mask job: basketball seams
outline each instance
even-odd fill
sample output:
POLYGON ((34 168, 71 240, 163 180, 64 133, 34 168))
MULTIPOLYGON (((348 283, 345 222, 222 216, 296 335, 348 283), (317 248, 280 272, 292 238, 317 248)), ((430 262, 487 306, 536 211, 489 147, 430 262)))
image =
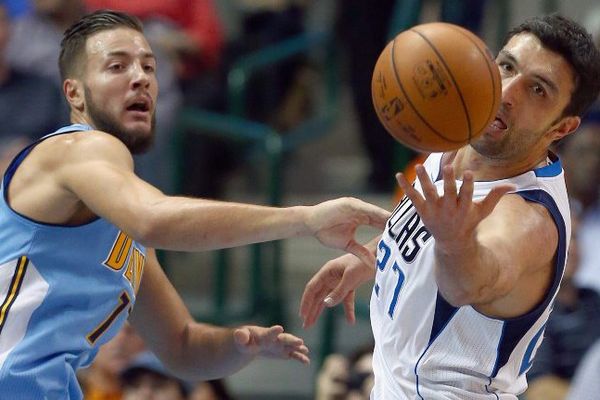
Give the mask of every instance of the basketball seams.
MULTIPOLYGON (((450 28, 458 32, 472 42, 483 57, 486 62, 486 65, 491 77, 492 91, 492 98, 496 98, 496 81, 495 76, 492 69, 492 65, 496 66, 495 62, 491 62, 485 53, 480 47, 477 41, 476 41, 470 36, 471 32, 467 31, 466 32, 450 24, 450 28)), ((492 116, 496 116, 491 114, 495 108, 495 102, 493 102, 489 113, 486 121, 492 121, 492 116)), ((478 132, 486 128, 484 125, 478 132)))
MULTIPOLYGON (((415 107, 407 93, 398 74, 396 66, 395 52, 396 42, 395 38, 392 43, 391 54, 392 63, 394 76, 396 78, 396 82, 400 88, 407 102, 410 106, 418 118, 436 135, 444 140, 448 142, 455 143, 465 143, 465 140, 454 140, 445 136, 437 130, 424 118, 416 107, 415 107)), ((470 137, 470 131, 469 133, 469 139, 470 137)), ((448 67, 444 64, 446 68, 448 67)), ((456 83, 454 82, 454 83, 456 87, 456 83)), ((462 101, 462 95, 461 98, 462 101)))
POLYGON ((415 33, 421 37, 429 46, 434 52, 437 56, 440 61, 444 66, 447 72, 455 87, 460 99, 464 112, 466 116, 468 129, 468 142, 470 142, 472 137, 471 117, 463 96, 460 86, 458 85, 456 81, 453 73, 450 69, 442 55, 435 46, 424 34, 419 31, 415 29, 410 29, 410 31, 415 33))

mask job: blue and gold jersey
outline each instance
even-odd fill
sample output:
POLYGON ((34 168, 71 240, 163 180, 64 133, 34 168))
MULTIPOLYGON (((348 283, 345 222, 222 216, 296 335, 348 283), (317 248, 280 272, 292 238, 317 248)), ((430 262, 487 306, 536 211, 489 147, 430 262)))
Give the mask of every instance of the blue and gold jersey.
POLYGON ((16 212, 7 203, 8 186, 15 171, 34 146, 51 136, 92 129, 84 125, 71 125, 41 139, 22 151, 7 169, 1 186, 0 219, 0 397, 15 399, 81 399, 82 395, 76 377, 76 370, 90 364, 100 346, 114 336, 124 323, 134 302, 143 271, 146 249, 102 217, 80 226, 65 226, 40 223, 16 212))

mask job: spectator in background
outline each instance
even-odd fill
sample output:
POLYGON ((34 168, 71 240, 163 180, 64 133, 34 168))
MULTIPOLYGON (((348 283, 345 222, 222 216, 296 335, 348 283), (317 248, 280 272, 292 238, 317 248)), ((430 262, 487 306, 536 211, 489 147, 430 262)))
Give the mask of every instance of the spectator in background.
POLYGON ((572 378, 577 368, 588 349, 600 338, 600 295, 594 289, 578 288, 575 284, 573 278, 577 271, 580 261, 579 252, 580 244, 578 238, 579 223, 574 214, 572 220, 572 236, 569 248, 568 259, 564 273, 561 287, 556 298, 553 312, 547 323, 543 341, 538 350, 532 367, 527 374, 529 382, 529 388, 526 393, 527 400, 564 400, 572 378))
POLYGON ((104 345, 100 347, 98 354, 89 368, 82 370, 78 375, 83 391, 85 400, 120 400, 122 397, 122 389, 121 374, 134 358, 144 350, 145 346, 143 340, 127 322, 116 336, 104 345))
POLYGON ((10 39, 10 25, 7 10, 4 4, 0 2, 0 171, 3 173, 8 163, 25 144, 38 136, 42 132, 50 132, 65 124, 68 120, 65 102, 57 86, 45 78, 13 68, 8 64, 6 54, 7 46, 10 39))
MULTIPOLYGON (((584 25, 592 36, 596 44, 600 49, 600 5, 596 5, 590 9, 588 13, 586 13, 586 17, 584 21, 584 25)), ((600 100, 597 100, 595 104, 590 111, 587 117, 587 120, 596 122, 600 123, 600 100)))
POLYGON ((198 383, 193 389, 189 397, 189 400, 234 400, 234 398, 229 392, 225 384, 225 379, 217 379, 198 383))
POLYGON ((373 350, 373 343, 356 349, 349 357, 339 354, 331 354, 325 359, 317 379, 315 400, 368 400, 373 386, 373 370, 372 366, 373 350))
POLYGON ((600 367, 600 341, 598 341, 587 353, 578 368, 567 396, 567 400, 597 400, 600 392, 600 381, 599 377, 600 367))
POLYGON ((11 37, 7 51, 7 58, 10 65, 17 70, 43 76, 53 81, 58 87, 62 87, 58 69, 57 56, 60 50, 60 43, 63 33, 69 26, 83 15, 84 7, 81 0, 31 0, 32 9, 30 13, 24 15, 14 21, 11 37))
POLYGON ((143 352, 135 357, 129 365, 124 370, 121 375, 123 387, 123 400, 186 400, 192 389, 191 384, 176 377, 166 369, 157 357, 152 352, 143 352))
POLYGON ((594 122, 583 125, 577 134, 564 140, 558 150, 565 166, 567 187, 572 198, 573 207, 579 209, 580 223, 578 238, 580 249, 580 264, 575 279, 576 286, 591 288, 600 293, 600 261, 598 257, 598 240, 600 236, 600 122, 594 122))

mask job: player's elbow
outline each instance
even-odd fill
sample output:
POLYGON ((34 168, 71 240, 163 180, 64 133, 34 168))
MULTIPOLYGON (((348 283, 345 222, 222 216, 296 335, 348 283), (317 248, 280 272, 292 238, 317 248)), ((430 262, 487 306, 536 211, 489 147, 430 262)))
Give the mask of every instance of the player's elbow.
POLYGON ((138 218, 131 228, 129 233, 135 240, 143 245, 143 246, 153 248, 161 248, 161 238, 165 236, 163 234, 164 230, 161 226, 159 219, 153 216, 146 216, 143 218, 138 218))

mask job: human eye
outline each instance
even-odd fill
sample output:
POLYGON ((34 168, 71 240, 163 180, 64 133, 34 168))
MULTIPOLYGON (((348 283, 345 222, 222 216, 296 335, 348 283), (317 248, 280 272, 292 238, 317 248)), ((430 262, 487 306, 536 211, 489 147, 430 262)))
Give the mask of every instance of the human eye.
POLYGON ((123 70, 125 68, 123 64, 119 62, 113 62, 108 65, 108 70, 112 71, 113 72, 119 72, 123 70))
POLYGON ((506 61, 499 61, 498 64, 499 67, 501 72, 508 74, 512 73, 514 70, 514 68, 512 64, 506 61))
POLYGON ((149 64, 147 64, 143 66, 145 72, 146 71, 148 73, 154 73, 156 69, 155 65, 149 64))
POLYGON ((533 84, 531 88, 531 89, 535 95, 542 97, 545 97, 546 95, 546 91, 544 87, 542 85, 538 84, 533 84))

